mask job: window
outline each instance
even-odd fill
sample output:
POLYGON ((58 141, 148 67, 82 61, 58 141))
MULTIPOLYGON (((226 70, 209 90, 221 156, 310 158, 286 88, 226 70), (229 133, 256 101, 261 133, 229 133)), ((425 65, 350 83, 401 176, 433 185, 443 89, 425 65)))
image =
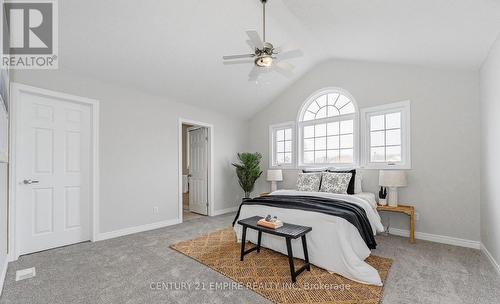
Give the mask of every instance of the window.
POLYGON ((274 125, 270 127, 271 149, 271 167, 290 167, 294 166, 294 123, 286 123, 284 124, 274 125))
POLYGON ((352 165, 356 163, 357 157, 357 115, 356 106, 352 97, 346 92, 339 89, 328 89, 320 92, 312 96, 304 105, 299 115, 298 123, 299 131, 299 165, 305 166, 338 165, 352 165))
POLYGON ((395 103, 361 110, 362 111, 363 149, 363 165, 368 168, 381 169, 387 168, 402 169, 411 169, 410 146, 410 101, 395 103))

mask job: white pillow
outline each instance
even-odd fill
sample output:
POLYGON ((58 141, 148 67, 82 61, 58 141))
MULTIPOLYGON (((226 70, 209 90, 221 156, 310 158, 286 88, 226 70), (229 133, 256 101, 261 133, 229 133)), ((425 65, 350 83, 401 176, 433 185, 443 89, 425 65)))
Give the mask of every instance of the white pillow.
POLYGON ((373 209, 373 210, 377 210, 377 203, 375 199, 375 195, 374 193, 364 192, 363 193, 355 194, 354 196, 362 199, 368 202, 373 209))
POLYGON ((355 178, 354 193, 356 194, 361 193, 363 192, 362 187, 362 182, 363 176, 359 170, 357 170, 356 173, 355 178))
POLYGON ((347 194, 347 190, 352 177, 352 173, 335 173, 325 172, 322 176, 321 188, 320 191, 325 192, 341 194, 347 194))
POLYGON ((299 175, 297 181, 297 190, 300 191, 319 192, 322 177, 322 173, 299 173, 299 175))

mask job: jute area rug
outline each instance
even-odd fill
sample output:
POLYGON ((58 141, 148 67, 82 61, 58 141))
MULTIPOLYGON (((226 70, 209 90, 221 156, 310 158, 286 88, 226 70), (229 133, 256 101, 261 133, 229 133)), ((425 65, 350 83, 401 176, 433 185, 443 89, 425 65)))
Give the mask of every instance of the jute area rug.
MULTIPOLYGON (((260 254, 255 251, 245 256, 244 261, 240 263, 240 245, 236 241, 235 231, 229 228, 204 235, 191 240, 180 242, 170 247, 188 256, 233 280, 240 286, 249 288, 275 303, 282 303, 291 304, 306 303, 373 304, 380 303, 382 297, 383 287, 361 284, 350 280, 317 267, 311 265, 311 271, 305 271, 297 277, 297 282, 292 284, 289 270, 288 257, 282 254, 262 247, 260 254)), ((372 255, 365 261, 378 270, 383 281, 387 278, 393 260, 372 255)), ((297 270, 302 264, 303 260, 295 259, 295 266, 297 270)), ((252 244, 247 243, 246 248, 251 248, 252 244)))

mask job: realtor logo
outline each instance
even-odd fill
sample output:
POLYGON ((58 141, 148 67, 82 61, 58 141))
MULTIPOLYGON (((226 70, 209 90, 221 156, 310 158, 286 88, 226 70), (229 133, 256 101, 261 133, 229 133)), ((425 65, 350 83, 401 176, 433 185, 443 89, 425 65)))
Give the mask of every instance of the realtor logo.
POLYGON ((36 1, 24 1, 16 0, 3 2, 2 43, 2 66, 13 69, 57 69, 57 4, 56 0, 36 1))

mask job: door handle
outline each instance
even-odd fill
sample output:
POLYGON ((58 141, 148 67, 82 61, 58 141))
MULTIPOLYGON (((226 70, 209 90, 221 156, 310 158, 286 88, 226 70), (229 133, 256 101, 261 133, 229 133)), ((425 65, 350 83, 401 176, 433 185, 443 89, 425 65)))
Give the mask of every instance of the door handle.
POLYGON ((24 180, 23 183, 24 184, 28 185, 31 184, 36 184, 40 182, 36 180, 26 179, 28 180, 24 180))

